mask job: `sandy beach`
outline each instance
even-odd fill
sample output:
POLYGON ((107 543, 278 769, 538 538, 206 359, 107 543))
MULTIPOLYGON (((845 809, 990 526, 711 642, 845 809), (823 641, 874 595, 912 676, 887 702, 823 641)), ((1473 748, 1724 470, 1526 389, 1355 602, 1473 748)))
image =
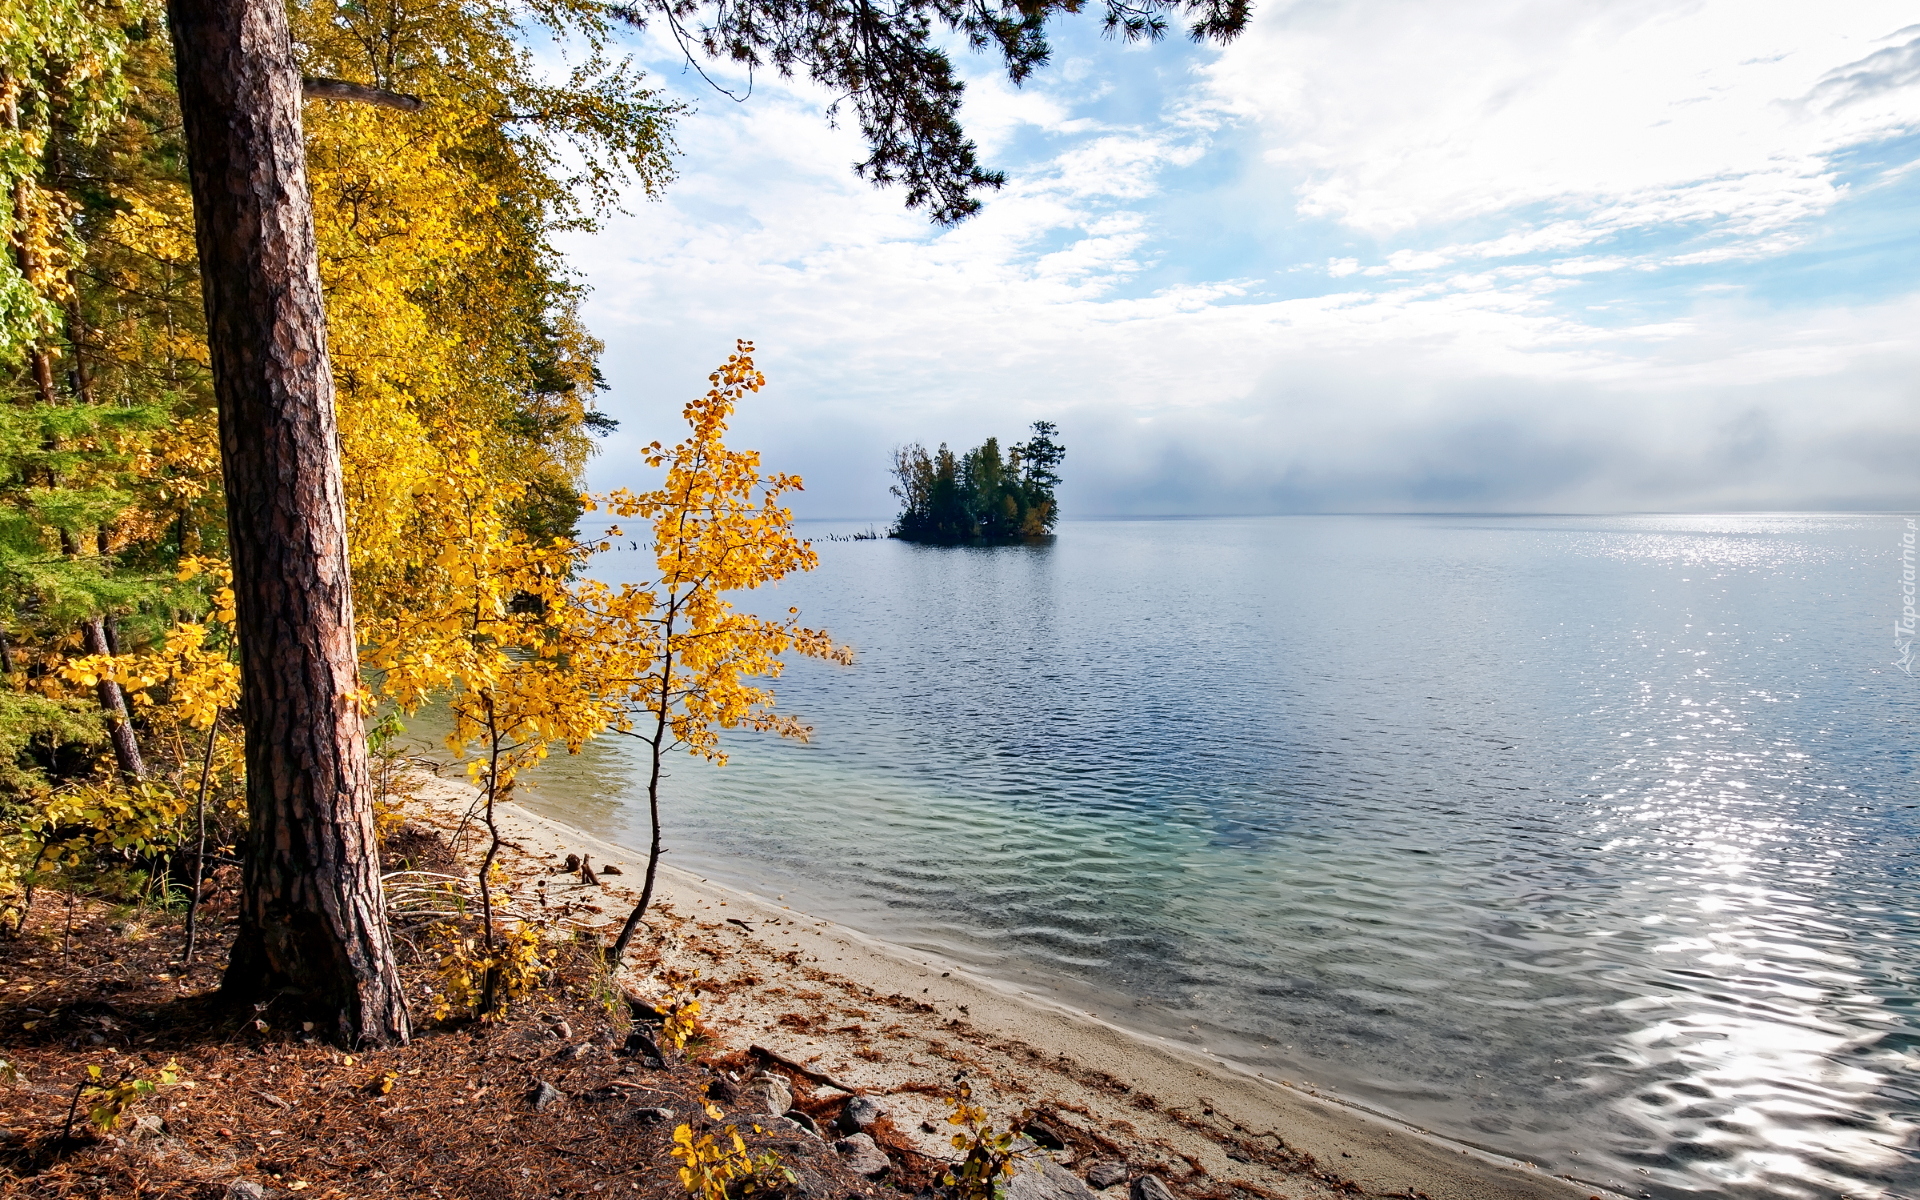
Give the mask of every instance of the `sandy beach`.
MULTIPOLYGON (((1576 1200, 1610 1193, 1458 1144, 1166 1040, 1146 1036, 988 980, 926 955, 663 865, 648 937, 639 938, 622 982, 637 995, 659 995, 669 974, 697 975, 704 989, 702 1018, 726 1050, 762 1047, 842 1087, 881 1100, 896 1130, 924 1154, 949 1158, 940 1094, 961 1070, 997 1121, 1030 1109, 1137 1170, 1157 1173, 1182 1193, 1306 1198, 1341 1195, 1428 1197, 1432 1200, 1576 1200)), ((639 894, 645 855, 512 805, 498 809, 508 872, 521 902, 587 926, 616 925, 639 894), (615 868, 592 885, 561 868, 569 854, 586 856, 597 871, 615 868)), ((469 783, 417 773, 408 780, 408 818, 432 826, 470 853, 485 833, 469 815, 477 795, 469 783)), ((1076 1167, 1071 1151, 1059 1151, 1062 1166, 1076 1167)))

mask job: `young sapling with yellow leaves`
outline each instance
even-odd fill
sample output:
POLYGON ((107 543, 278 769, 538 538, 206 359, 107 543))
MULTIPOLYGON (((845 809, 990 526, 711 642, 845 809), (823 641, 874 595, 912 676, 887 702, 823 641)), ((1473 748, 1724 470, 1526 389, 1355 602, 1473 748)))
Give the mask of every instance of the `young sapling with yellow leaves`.
POLYGON ((843 663, 852 662, 852 649, 835 643, 826 632, 802 627, 792 607, 783 620, 738 613, 726 597, 729 593, 758 588, 817 565, 816 551, 793 531, 791 511, 779 502, 782 495, 803 487, 798 476, 762 473, 757 452, 730 450, 723 441, 728 418, 743 398, 766 385, 753 360, 753 343, 742 340, 723 366, 709 377, 710 389, 682 410, 691 434, 669 450, 656 441, 645 451, 648 465, 668 469, 662 487, 645 493, 615 492, 605 506, 617 518, 650 518, 657 575, 651 582, 623 586, 618 596, 636 646, 644 649, 644 667, 627 685, 625 698, 638 729, 621 728, 648 746, 649 852, 642 890, 608 956, 618 968, 653 898, 662 851, 660 801, 664 757, 677 749, 722 765, 719 731, 743 727, 804 741, 812 730, 794 717, 775 711, 772 690, 748 681, 778 678, 787 652, 843 663))

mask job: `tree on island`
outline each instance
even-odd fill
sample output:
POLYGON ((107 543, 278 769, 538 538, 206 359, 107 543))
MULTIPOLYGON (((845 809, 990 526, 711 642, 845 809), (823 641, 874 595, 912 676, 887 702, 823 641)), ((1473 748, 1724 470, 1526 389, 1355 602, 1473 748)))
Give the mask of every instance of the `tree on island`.
POLYGON ((1004 459, 997 437, 957 457, 943 442, 933 454, 916 442, 895 451, 893 472, 898 482, 891 490, 904 504, 890 535, 904 540, 937 544, 1006 544, 1050 535, 1059 514, 1054 491, 1061 481, 1057 469, 1066 452, 1054 439, 1057 429, 1053 422, 1034 422, 1032 438, 1008 447, 1004 459))

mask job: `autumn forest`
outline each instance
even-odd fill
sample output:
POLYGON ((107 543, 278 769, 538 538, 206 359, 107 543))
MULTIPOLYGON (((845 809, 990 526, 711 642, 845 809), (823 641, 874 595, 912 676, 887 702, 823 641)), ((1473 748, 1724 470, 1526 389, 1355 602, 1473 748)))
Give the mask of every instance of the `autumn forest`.
MULTIPOLYGON (((796 484, 719 443, 730 408, 762 383, 744 342, 688 410, 689 439, 648 453, 670 476, 662 492, 585 497, 576 488, 582 464, 612 422, 596 410, 598 344, 579 319, 580 290, 549 244, 557 231, 587 228, 610 206, 665 186, 677 108, 604 53, 612 17, 597 5, 542 6, 532 30, 506 5, 430 4, 290 10, 308 97, 303 109, 315 252, 325 304, 359 683, 347 675, 343 703, 403 715, 436 696, 452 696, 454 752, 468 753, 490 804, 553 745, 575 747, 657 703, 650 744, 718 757, 714 727, 744 725, 800 734, 746 678, 776 674, 780 652, 844 655, 818 632, 731 613, 717 595, 810 565, 776 498, 796 484), (578 536, 589 507, 605 521, 676 521, 660 581, 613 590, 591 581, 586 565, 607 543, 578 536), (534 31, 587 51, 563 83, 538 78, 526 44, 534 31)), ((243 698, 246 581, 235 581, 234 453, 223 480, 218 377, 209 338, 188 151, 166 22, 157 8, 77 6, 27 12, 34 37, 9 40, 7 158, 13 242, 6 297, 5 524, 0 547, 0 739, 0 899, 9 928, 23 929, 36 892, 68 889, 171 909, 198 903, 210 860, 231 862, 264 823, 248 803, 248 767, 261 765, 259 714, 303 699, 243 698)), ((363 1012, 387 951, 376 923, 334 932, 369 956, 338 988, 343 1031, 353 1041, 405 1039, 406 1017, 363 1012)), ((452 1008, 485 1013, 504 1006, 507 935, 487 911, 473 993, 452 1008)), ((262 914, 259 952, 227 974, 229 991, 305 983, 262 914)), ((348 838, 368 819, 363 769, 345 764, 339 785, 357 794, 338 824, 348 838)), ((266 640, 300 636, 285 598, 259 593, 266 640)))
MULTIPOLYGON (((798 615, 750 616, 727 599, 815 565, 782 499, 802 484, 724 442, 729 416, 765 384, 749 341, 738 341, 684 410, 685 430, 641 452, 658 488, 585 495, 581 471, 616 423, 599 410, 601 344, 582 321, 583 288, 553 243, 670 186, 676 132, 691 110, 644 80, 619 41, 656 21, 702 52, 845 86, 872 154, 856 170, 946 224, 965 219, 1002 178, 980 164, 956 119, 960 91, 920 4, 878 23, 769 6, 721 6, 696 26, 693 7, 435 0, 280 4, 272 0, 4 0, 0 6, 0 389, 0 941, 37 1000, 0 1059, 0 1079, 17 1080, 105 1037, 55 1039, 103 977, 73 966, 130 919, 164 930, 157 981, 219 973, 179 1022, 359 1050, 405 1046, 432 1028, 496 1027, 544 987, 550 997, 606 992, 654 918, 666 755, 724 762, 720 731, 745 728, 803 740, 808 727, 775 708, 770 685, 793 654, 848 663, 853 653, 798 615), (500 816, 527 770, 606 733, 644 746, 652 839, 623 923, 579 939, 516 901, 500 816), (445 708, 473 801, 454 836, 480 839, 430 872, 390 742, 400 724, 429 703, 445 708), (642 583, 600 583, 593 562, 624 535, 646 538, 657 569, 642 583), (64 975, 34 956, 59 924, 64 975)), ((940 536, 1019 538, 1051 527, 1057 450, 1044 427, 1003 462, 995 442, 966 459, 969 506, 934 518, 940 536)), ((0 1165, 54 1181, 79 1147, 76 1113, 107 1137, 142 1098, 179 1081, 178 1065, 128 1061, 114 1071, 87 1063, 58 1126, 0 1165)), ((1046 61, 1050 4, 938 11, 1018 79, 1046 61)), ((664 1070, 700 1036, 693 991, 630 1000, 639 1056, 664 1070)), ((762 1166, 677 1129, 685 1188, 716 1200, 762 1166)), ((1129 39, 1159 37, 1166 5, 1109 6, 1109 27, 1129 39)), ((1244 4, 1193 4, 1196 36, 1230 37, 1246 19, 1244 4)))

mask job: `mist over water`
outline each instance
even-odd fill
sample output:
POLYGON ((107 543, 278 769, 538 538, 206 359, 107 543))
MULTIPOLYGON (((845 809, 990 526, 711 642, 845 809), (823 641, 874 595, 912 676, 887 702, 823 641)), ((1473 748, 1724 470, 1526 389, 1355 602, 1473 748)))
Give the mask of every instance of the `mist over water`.
MULTIPOLYGON (((797 663, 777 685, 783 705, 816 726, 812 744, 730 736, 727 768, 677 760, 667 790, 669 861, 1072 1002, 1118 1022, 1179 1038, 1470 1142, 1638 1196, 1920 1196, 1920 907, 1913 888, 1920 838, 1919 682, 1892 667, 1901 518, 1877 516, 1767 515, 1597 518, 1324 517, 1068 523, 1052 546, 954 550, 883 542, 822 543, 820 570, 751 600, 773 611, 793 604, 861 652, 855 667, 797 663)), ((637 845, 644 820, 633 749, 611 740, 537 771, 531 805, 637 845)))

